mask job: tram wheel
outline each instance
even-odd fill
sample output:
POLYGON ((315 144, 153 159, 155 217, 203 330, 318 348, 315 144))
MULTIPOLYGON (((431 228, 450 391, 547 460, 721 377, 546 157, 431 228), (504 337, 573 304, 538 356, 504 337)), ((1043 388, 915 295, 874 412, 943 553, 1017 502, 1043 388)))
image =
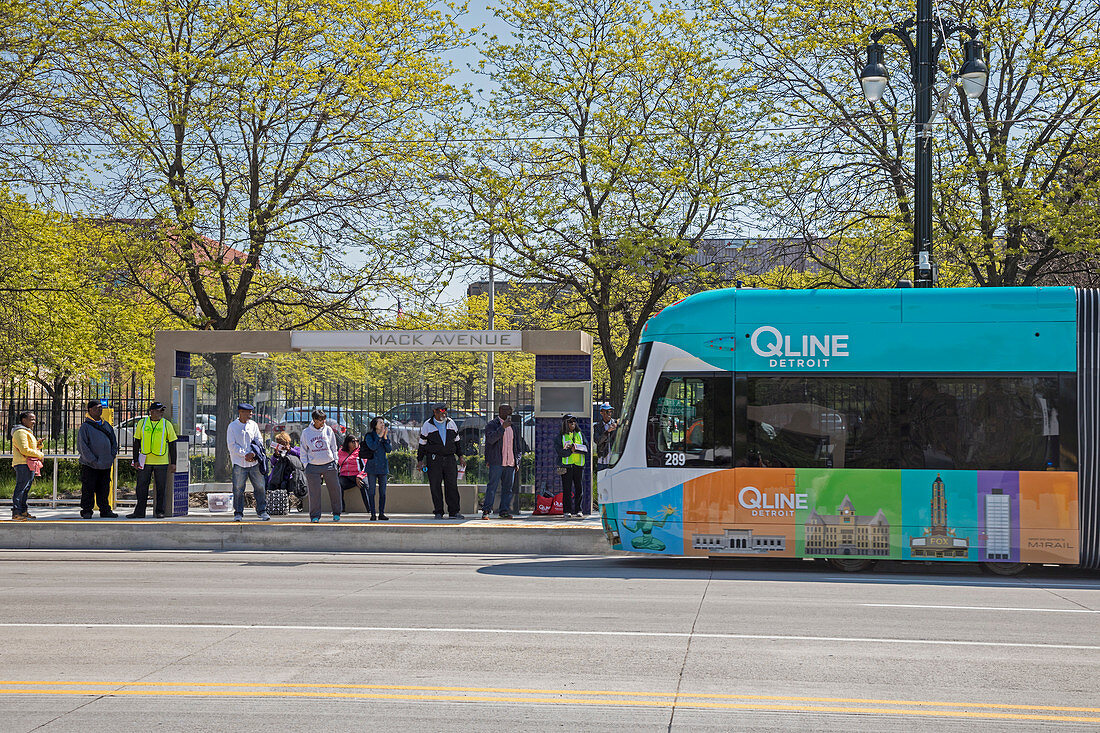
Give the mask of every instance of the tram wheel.
POLYGON ((828 561, 834 568, 844 572, 861 572, 869 569, 874 565, 874 561, 865 559, 830 558, 828 561))
POLYGON ((982 562, 980 565, 983 571, 991 574, 1003 576, 1012 576, 1022 573, 1029 565, 1024 563, 988 562, 982 562))

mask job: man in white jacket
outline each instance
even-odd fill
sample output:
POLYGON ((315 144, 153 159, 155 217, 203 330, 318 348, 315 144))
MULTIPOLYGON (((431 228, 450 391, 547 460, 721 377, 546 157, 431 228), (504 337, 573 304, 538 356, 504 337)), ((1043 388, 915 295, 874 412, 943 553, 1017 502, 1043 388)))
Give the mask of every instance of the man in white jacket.
POLYGON ((232 477, 234 512, 234 521, 243 521, 246 482, 251 481, 256 501, 256 511, 259 519, 264 521, 271 520, 266 510, 266 479, 259 461, 258 451, 263 451, 263 437, 257 425, 252 419, 254 405, 240 402, 237 406, 239 418, 231 423, 226 430, 226 440, 231 460, 233 464, 232 477))

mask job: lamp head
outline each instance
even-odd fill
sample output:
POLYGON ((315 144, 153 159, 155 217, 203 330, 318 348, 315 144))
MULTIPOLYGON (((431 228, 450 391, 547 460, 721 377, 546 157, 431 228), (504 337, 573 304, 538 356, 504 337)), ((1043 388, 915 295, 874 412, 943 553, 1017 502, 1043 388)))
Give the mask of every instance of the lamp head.
POLYGON ((984 93, 988 79, 989 69, 982 57, 984 48, 981 42, 973 38, 964 43, 965 61, 959 72, 960 81, 964 92, 969 99, 977 99, 984 93))
POLYGON ((883 63, 884 47, 875 41, 867 45, 867 63, 859 75, 860 82, 867 100, 872 103, 881 100, 888 82, 888 73, 883 63))

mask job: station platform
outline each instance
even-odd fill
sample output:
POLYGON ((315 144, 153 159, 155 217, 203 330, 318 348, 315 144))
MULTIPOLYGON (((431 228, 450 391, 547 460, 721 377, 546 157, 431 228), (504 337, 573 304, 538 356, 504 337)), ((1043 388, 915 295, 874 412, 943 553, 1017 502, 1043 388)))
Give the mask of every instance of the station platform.
MULTIPOLYGON (((243 523, 233 521, 233 514, 192 508, 187 516, 161 519, 100 519, 81 519, 77 507, 54 508, 30 507, 37 520, 20 522, 5 519, 0 522, 0 549, 69 550, 90 549, 139 550, 244 550, 333 552, 419 552, 563 555, 595 555, 618 554, 609 547, 597 515, 579 519, 525 514, 510 520, 467 514, 465 520, 436 519, 430 514, 390 514, 390 521, 370 521, 366 514, 344 514, 337 523, 327 513, 318 524, 310 522, 308 513, 293 512, 261 522, 253 509, 247 509, 243 523)), ((122 506, 120 514, 133 510, 122 506)))

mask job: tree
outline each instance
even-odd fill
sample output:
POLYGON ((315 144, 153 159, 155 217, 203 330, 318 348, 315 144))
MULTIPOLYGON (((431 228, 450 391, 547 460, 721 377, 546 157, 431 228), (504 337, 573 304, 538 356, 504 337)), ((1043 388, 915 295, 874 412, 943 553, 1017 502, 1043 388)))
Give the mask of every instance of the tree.
MULTIPOLYGON (((90 41, 72 54, 70 80, 96 143, 105 146, 99 174, 105 181, 100 208, 156 220, 154 238, 128 254, 131 278, 178 320, 194 327, 230 330, 249 325, 275 329, 296 329, 369 320, 369 289, 404 286, 410 247, 391 236, 384 204, 417 187, 415 175, 427 164, 428 148, 417 141, 430 139, 462 97, 444 80, 450 69, 440 55, 464 41, 460 29, 425 0, 380 3, 334 0, 236 0, 216 5, 194 0, 166 5, 152 0, 90 1, 73 26, 90 41)), ((225 425, 231 418, 231 355, 212 356, 218 384, 218 419, 225 425)), ((219 442, 216 459, 217 476, 228 474, 228 456, 219 442)))
MULTIPOLYGON (((1088 185, 1071 171, 1097 136, 1097 115, 1100 105, 1100 5, 1069 0, 984 0, 939 4, 937 12, 978 26, 991 72, 987 92, 977 101, 968 100, 959 90, 946 95, 946 111, 933 131, 937 183, 934 194, 935 250, 942 285, 1008 286, 1075 281, 1094 268, 1096 218, 1087 226, 1063 227, 1058 220, 1070 214, 1074 198, 1064 187, 1088 185)), ((726 0, 727 29, 753 87, 756 104, 778 126, 769 142, 773 164, 762 171, 759 211, 776 236, 792 236, 819 269, 814 285, 844 287, 890 286, 909 274, 913 215, 913 98, 907 55, 895 44, 886 53, 894 72, 887 95, 873 106, 864 100, 857 78, 871 30, 889 23, 878 5, 862 1, 843 7, 820 0, 778 0, 766 4, 726 0)), ((940 58, 939 89, 949 84, 947 76, 961 66, 961 51, 949 42, 940 58)))
POLYGON ((55 438, 62 431, 63 392, 74 379, 100 377, 108 364, 123 366, 132 372, 152 374, 151 332, 164 313, 148 303, 139 291, 121 286, 116 281, 117 253, 124 248, 119 240, 97 223, 35 208, 24 199, 10 195, 0 196, 0 314, 7 328, 0 330, 0 369, 7 376, 37 381, 53 401, 50 431, 55 438))
POLYGON ((430 236, 454 240, 461 263, 489 264, 485 246, 491 236, 498 242, 495 265, 510 277, 548 282, 562 287, 554 308, 559 327, 591 328, 608 367, 614 403, 622 404, 626 378, 645 321, 667 302, 672 288, 697 288, 709 276, 695 257, 700 240, 730 216, 750 177, 745 162, 752 147, 742 142, 735 126, 740 114, 736 78, 721 65, 714 25, 674 8, 617 0, 584 0, 580 3, 521 1, 495 11, 514 31, 514 42, 491 39, 484 48, 486 74, 498 85, 490 101, 481 111, 477 136, 491 141, 456 155, 442 180, 447 191, 463 208, 440 215, 430 236))

